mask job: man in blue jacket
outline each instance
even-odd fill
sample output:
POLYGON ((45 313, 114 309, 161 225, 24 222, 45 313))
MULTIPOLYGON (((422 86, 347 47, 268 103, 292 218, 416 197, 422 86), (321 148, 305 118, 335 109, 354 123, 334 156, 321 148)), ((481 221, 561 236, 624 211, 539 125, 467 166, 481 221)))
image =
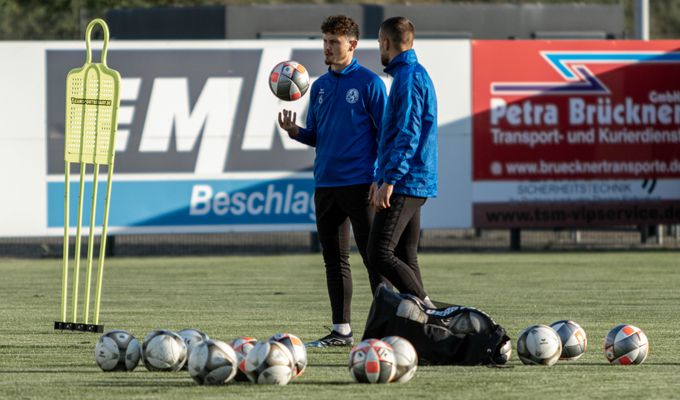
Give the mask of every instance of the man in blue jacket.
POLYGON ((381 23, 379 34, 381 60, 386 72, 393 77, 389 98, 384 112, 378 148, 378 166, 376 180, 380 186, 370 199, 377 211, 370 234, 368 249, 370 267, 390 281, 400 292, 415 295, 428 305, 433 306, 424 288, 417 259, 417 250, 420 232, 420 210, 426 199, 437 195, 437 101, 433 84, 426 70, 418 62, 413 46, 415 29, 411 21, 403 17, 392 17, 381 23))
POLYGON ((386 90, 382 79, 370 70, 358 64, 354 56, 359 36, 359 28, 355 21, 345 15, 327 17, 322 25, 325 64, 329 66, 328 72, 317 79, 312 86, 310 101, 305 129, 295 125, 296 115, 287 109, 279 114, 279 125, 293 139, 314 147, 316 151, 314 166, 316 222, 325 265, 327 285, 331 306, 333 327, 330 334, 306 345, 318 347, 353 345, 353 338, 350 321, 352 290, 352 279, 349 260, 350 244, 349 226, 351 222, 357 247, 368 270, 371 287, 374 291, 382 281, 381 276, 368 268, 367 245, 373 209, 369 203, 370 192, 377 187, 373 184, 377 147, 377 139, 386 99, 386 90))

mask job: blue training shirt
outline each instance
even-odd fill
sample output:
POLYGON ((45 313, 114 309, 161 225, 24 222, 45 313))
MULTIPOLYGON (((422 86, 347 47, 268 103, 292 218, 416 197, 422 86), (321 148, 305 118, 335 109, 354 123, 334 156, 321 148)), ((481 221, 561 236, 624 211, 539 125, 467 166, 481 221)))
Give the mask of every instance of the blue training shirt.
POLYGON ((437 101, 434 86, 427 72, 418 61, 415 51, 411 49, 401 53, 393 58, 384 70, 393 77, 389 98, 384 115, 379 147, 377 181, 394 185, 393 193, 419 197, 437 197, 437 101))
POLYGON ((351 63, 341 71, 330 70, 315 81, 311 88, 310 101, 306 122, 306 128, 300 128, 297 140, 308 145, 315 147, 314 175, 316 187, 333 187, 372 183, 374 179, 374 172, 377 153, 377 145, 386 99, 386 88, 381 78, 375 73, 359 64, 355 58, 351 63))

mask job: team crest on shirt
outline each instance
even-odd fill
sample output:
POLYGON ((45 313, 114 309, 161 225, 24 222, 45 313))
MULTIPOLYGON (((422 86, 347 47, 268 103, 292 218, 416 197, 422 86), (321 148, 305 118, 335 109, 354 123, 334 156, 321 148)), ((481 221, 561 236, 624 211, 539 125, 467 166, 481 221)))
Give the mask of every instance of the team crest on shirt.
POLYGON ((346 96, 346 101, 351 104, 356 103, 359 99, 359 92, 356 88, 352 88, 347 91, 346 96))

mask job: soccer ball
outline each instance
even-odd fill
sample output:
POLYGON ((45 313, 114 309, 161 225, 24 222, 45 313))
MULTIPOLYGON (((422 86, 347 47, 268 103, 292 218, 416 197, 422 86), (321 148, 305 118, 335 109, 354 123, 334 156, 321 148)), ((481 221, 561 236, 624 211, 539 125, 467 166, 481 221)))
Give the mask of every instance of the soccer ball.
POLYGON ((98 340, 95 347, 95 359, 98 366, 105 371, 132 371, 137 367, 140 357, 140 348, 138 340, 129 332, 122 330, 113 330, 103 334, 98 340))
POLYGON ((382 339, 382 341, 392 346, 396 363, 396 372, 391 382, 405 383, 412 379, 416 371, 418 362, 418 358, 416 350, 410 342, 404 338, 397 336, 390 336, 382 339))
POLYGON ((307 353, 303 342, 295 335, 287 333, 278 333, 269 338, 269 341, 276 341, 286 346, 293 356, 296 369, 294 373, 293 378, 300 376, 304 371, 307 365, 307 353))
POLYGON ((267 341, 265 342, 258 342, 246 357, 245 368, 245 373, 251 382, 259 384, 269 384, 286 385, 293 377, 296 370, 294 358, 292 354, 284 344, 273 341, 267 341))
POLYGON ((644 362, 649 352, 649 345, 647 337, 642 330, 634 326, 625 324, 621 324, 612 329, 605 338, 604 349, 605 356, 611 364, 618 365, 640 364, 644 362))
POLYGON ((499 365, 503 365, 507 363, 510 359, 512 354, 512 344, 510 340, 506 340, 506 341, 500 344, 496 350, 493 357, 493 363, 499 365))
POLYGON ((389 383, 393 379, 397 372, 397 365, 395 355, 391 345, 377 339, 368 339, 359 343, 352 348, 349 359, 349 370, 352 377, 356 382, 365 383, 389 383))
POLYGON ((562 350, 560 360, 576 360, 584 354, 587 348, 587 339, 586 334, 582 327, 574 321, 568 320, 562 320, 554 322, 549 326, 557 332, 561 340, 562 350))
POLYGON ((284 101, 292 101, 297 100, 303 96, 307 91, 310 85, 309 74, 304 66, 294 61, 285 61, 276 65, 271 71, 269 80, 270 88, 275 96, 284 101))
POLYGON ((234 379, 239 382, 245 382, 250 381, 245 373, 245 368, 246 358, 249 352, 254 348, 258 341, 254 338, 245 336, 234 339, 231 343, 231 345, 237 356, 238 366, 235 378, 234 379))
POLYGON ((151 332, 144 338, 142 346, 142 359, 146 367, 150 371, 179 371, 187 360, 187 350, 185 342, 177 333, 167 330, 156 330, 151 332))
MULTIPOLYGON (((176 333, 184 340, 187 348, 187 361, 191 353, 193 347, 209 339, 209 337, 204 333, 198 330, 194 329, 184 329, 176 333)), ((188 368, 188 363, 185 363, 182 369, 185 370, 188 368)))
POLYGON ((231 346, 221 341, 208 339, 195 345, 188 358, 188 370, 190 375, 197 384, 218 385, 224 384, 232 380, 236 374, 237 368, 237 355, 231 346))
POLYGON ((517 352, 520 359, 524 364, 533 365, 542 365, 549 366, 555 364, 559 358, 562 350, 560 338, 553 328, 543 325, 533 325, 524 330, 519 337, 517 344, 517 352))

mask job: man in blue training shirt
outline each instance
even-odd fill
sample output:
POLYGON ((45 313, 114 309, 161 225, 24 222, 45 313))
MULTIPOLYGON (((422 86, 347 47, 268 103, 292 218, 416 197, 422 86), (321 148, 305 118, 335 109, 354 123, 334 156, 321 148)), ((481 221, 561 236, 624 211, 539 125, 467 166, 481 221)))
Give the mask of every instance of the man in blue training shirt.
POLYGON ((388 101, 383 117, 378 150, 378 164, 376 180, 380 186, 371 199, 371 203, 377 210, 370 234, 368 248, 369 266, 388 280, 402 293, 412 294, 424 301, 427 306, 434 307, 425 291, 417 259, 417 250, 420 232, 420 210, 426 199, 437 195, 437 101, 433 84, 426 70, 418 62, 413 46, 415 28, 411 21, 403 17, 394 17, 386 20, 380 25, 379 38, 381 60, 386 72, 393 77, 388 101))
POLYGON ((295 125, 296 115, 287 109, 278 115, 280 126, 291 138, 316 148, 314 166, 316 222, 325 265, 327 285, 331 306, 333 327, 330 334, 306 345, 318 347, 353 345, 353 338, 350 322, 352 290, 352 279, 349 261, 350 243, 350 221, 358 249, 368 270, 371 287, 374 292, 383 278, 368 267, 367 244, 373 213, 369 198, 376 187, 373 183, 378 139, 386 98, 385 85, 380 77, 358 63, 354 56, 359 36, 359 28, 355 21, 345 15, 327 17, 322 24, 325 64, 329 66, 328 72, 317 79, 312 86, 310 101, 305 129, 295 125))

